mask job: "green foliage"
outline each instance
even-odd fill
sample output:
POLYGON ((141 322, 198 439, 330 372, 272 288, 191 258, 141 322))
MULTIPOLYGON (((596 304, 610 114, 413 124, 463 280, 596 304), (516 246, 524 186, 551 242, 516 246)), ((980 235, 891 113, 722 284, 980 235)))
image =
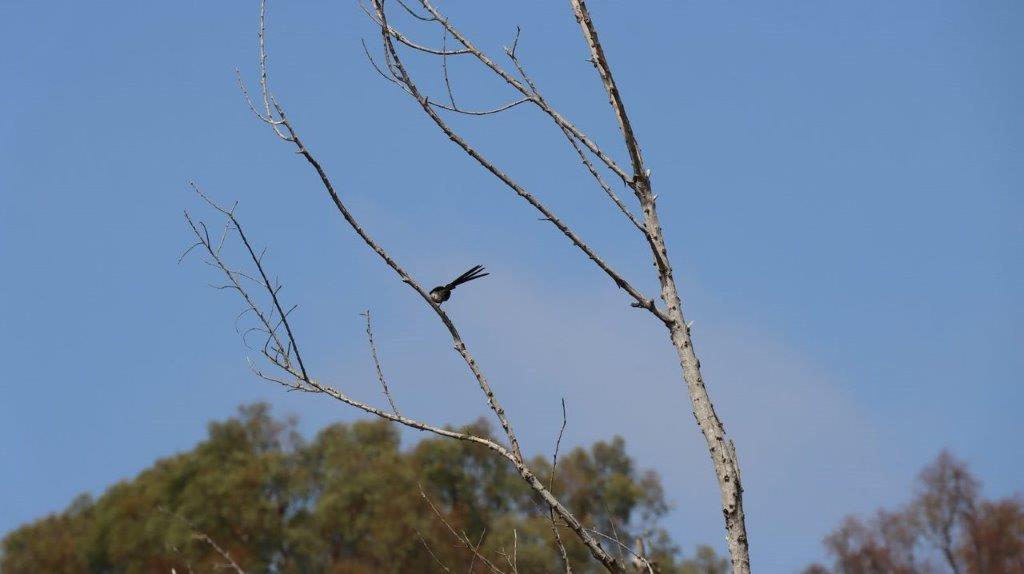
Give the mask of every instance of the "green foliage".
MULTIPOLYGON (((330 425, 308 442, 295 432, 295 420, 277 421, 263 404, 242 408, 238 417, 210 424, 207 439, 188 452, 160 460, 135 478, 112 486, 96 502, 83 495, 61 514, 50 516, 11 532, 3 539, 0 571, 9 574, 46 572, 87 573, 209 572, 223 566, 224 559, 195 533, 207 534, 248 572, 310 573, 413 572, 444 571, 439 562, 456 571, 466 571, 474 557, 458 537, 465 533, 482 555, 507 571, 513 551, 519 572, 549 572, 561 569, 547 510, 507 462, 475 444, 430 437, 403 451, 397 427, 379 420, 330 425), (437 515, 421 493, 437 508, 437 515)), ((681 562, 677 548, 657 523, 667 510, 659 479, 652 473, 637 473, 621 438, 564 453, 553 481, 555 491, 586 525, 628 542, 643 534, 648 554, 655 559, 662 573, 723 574, 726 564, 709 548, 701 547, 695 560, 681 562)), ((598 568, 570 530, 559 529, 576 573, 595 572, 598 568)), ((551 480, 551 462, 538 457, 532 465, 545 482, 551 480)), ((477 434, 490 435, 488 426, 482 421, 469 427, 477 434)))

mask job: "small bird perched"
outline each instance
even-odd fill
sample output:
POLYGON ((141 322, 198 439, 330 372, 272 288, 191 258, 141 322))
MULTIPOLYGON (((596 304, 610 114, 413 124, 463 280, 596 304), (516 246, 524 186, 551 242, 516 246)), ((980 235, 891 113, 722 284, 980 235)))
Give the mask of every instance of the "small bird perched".
POLYGON ((440 304, 446 301, 451 297, 451 292, 459 285, 489 275, 489 273, 484 272, 484 267, 480 265, 476 265, 446 285, 438 286, 432 289, 429 293, 430 298, 436 303, 440 304))

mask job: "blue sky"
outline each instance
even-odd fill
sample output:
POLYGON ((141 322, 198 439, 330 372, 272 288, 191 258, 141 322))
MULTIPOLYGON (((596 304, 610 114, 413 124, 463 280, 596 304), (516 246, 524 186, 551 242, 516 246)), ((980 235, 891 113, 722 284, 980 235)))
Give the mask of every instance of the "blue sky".
MULTIPOLYGON (((1023 6, 1015 1, 793 2, 593 2, 591 7, 650 165, 664 224, 708 385, 742 458, 753 562, 761 572, 791 572, 821 555, 820 538, 844 516, 907 499, 916 471, 945 446, 967 461, 994 497, 1024 488, 1022 357, 1024 125, 1023 6)), ((323 398, 286 394, 250 376, 232 324, 239 302, 206 286, 215 277, 198 260, 176 264, 189 240, 181 210, 204 212, 185 185, 192 177, 221 201, 240 201, 240 214, 284 281, 309 359, 318 375, 368 400, 379 400, 358 312, 373 309, 383 361, 400 404, 425 419, 456 424, 483 414, 482 402, 435 318, 343 227, 308 168, 249 114, 235 86, 234 67, 254 78, 255 2, 14 2, 0 4, 0 50, 5 54, 0 149, 1 357, 6 368, 0 380, 0 532, 64 506, 80 491, 96 492, 203 438, 206 421, 230 416, 239 403, 267 399, 279 413, 300 413, 307 431, 357 414, 323 398)), ((425 284, 438 283, 481 261, 492 273, 447 304, 512 416, 529 453, 549 453, 560 424, 560 397, 569 403, 568 442, 579 445, 621 433, 642 465, 659 470, 675 507, 666 524, 685 548, 704 542, 724 548, 713 476, 665 335, 537 215, 449 144, 408 99, 369 69, 358 41, 375 33, 353 2, 273 3, 270 18, 271 66, 277 94, 361 221, 425 284)), ((525 106, 499 117, 453 123, 560 214, 625 275, 651 294, 657 290, 643 246, 586 176, 555 128, 525 106)), ((519 52, 549 100, 624 161, 614 122, 567 4, 558 2, 479 3, 446 3, 451 18, 496 56, 522 25, 519 52)), ((451 63, 459 99, 484 106, 509 97, 501 85, 468 62, 451 63)), ((435 62, 409 57, 426 87, 440 87, 435 62)), ((425 43, 438 39, 431 29, 409 29, 425 43)))

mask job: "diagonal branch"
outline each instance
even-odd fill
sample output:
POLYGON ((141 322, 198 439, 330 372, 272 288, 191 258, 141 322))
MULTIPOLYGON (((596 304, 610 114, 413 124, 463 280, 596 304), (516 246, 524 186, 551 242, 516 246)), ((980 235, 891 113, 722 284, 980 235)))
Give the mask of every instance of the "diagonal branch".
POLYGON ((362 314, 366 319, 366 333, 377 375, 378 380, 382 387, 384 393, 395 414, 399 414, 399 411, 384 376, 378 354, 372 327, 370 310, 368 309, 362 314))
MULTIPOLYGON (((525 97, 513 100, 490 109, 472 110, 461 108, 455 104, 453 93, 448 77, 447 64, 447 56, 452 53, 443 49, 443 53, 439 54, 442 58, 442 65, 446 86, 451 104, 447 105, 437 102, 429 102, 434 107, 455 113, 472 116, 484 116, 497 114, 531 101, 530 99, 525 97)), ((398 80, 388 57, 388 73, 384 72, 369 52, 364 41, 362 44, 364 52, 370 64, 379 75, 409 94, 408 88, 398 80)), ((264 118, 257 112, 257 117, 264 118)))
MULTIPOLYGON (((468 433, 458 432, 377 408, 352 398, 346 394, 310 376, 304 368, 295 368, 286 357, 282 360, 272 353, 263 353, 270 362, 293 378, 289 381, 268 375, 254 368, 257 375, 266 380, 280 384, 292 390, 325 394, 370 414, 419 430, 425 431, 449 438, 480 444, 514 463, 520 460, 514 451, 494 441, 468 433)), ((297 351, 298 346, 292 329, 288 327, 283 341, 268 314, 261 310, 254 295, 235 278, 236 272, 229 268, 203 231, 205 227, 201 222, 196 223, 186 211, 186 219, 215 265, 226 275, 251 311, 263 325, 262 330, 272 342, 274 349, 289 349, 297 351)), ((234 215, 233 210, 223 209, 193 185, 193 189, 209 204, 231 220, 235 231, 240 237, 244 236, 241 223, 234 215)), ((280 289, 267 282, 258 282, 259 286, 263 288, 275 309, 284 308, 280 298, 280 289)), ((261 257, 255 257, 251 260, 261 276, 267 277, 266 269, 261 257)), ((246 246, 251 255, 254 251, 246 240, 246 246)))
MULTIPOLYGON (((618 196, 597 170, 585 153, 579 142, 567 128, 559 126, 561 130, 591 175, 606 194, 625 216, 645 237, 649 241, 649 236, 645 228, 618 196)), ((539 100, 545 101, 537 87, 526 71, 518 57, 515 50, 518 39, 518 29, 516 40, 511 49, 506 49, 506 53, 517 69, 520 75, 539 100)))
MULTIPOLYGON (((578 248, 613 280, 618 287, 626 291, 634 300, 634 306, 646 309, 666 323, 669 319, 655 304, 653 299, 646 297, 621 276, 609 265, 565 223, 559 218, 535 196, 520 185, 472 146, 449 126, 432 107, 427 97, 422 94, 404 66, 392 41, 390 34, 381 26, 385 52, 393 65, 397 80, 405 85, 421 107, 446 136, 483 167, 535 208, 578 248)), ((381 0, 374 0, 378 14, 378 19, 386 23, 381 0)))
POLYGON ((162 507, 157 510, 170 517, 183 523, 191 530, 193 539, 202 541, 208 545, 222 558, 226 561, 226 564, 217 567, 231 568, 236 574, 246 574, 239 564, 232 558, 228 551, 220 546, 214 539, 204 532, 200 531, 190 520, 180 515, 162 507))
POLYGON ((593 141, 584 133, 546 102, 534 97, 528 87, 499 65, 485 53, 477 47, 431 4, 429 0, 420 0, 420 4, 429 12, 433 19, 438 23, 484 65, 490 69, 512 87, 527 97, 555 122, 560 127, 568 130, 592 153, 596 156, 625 183, 630 184, 631 176, 624 170, 593 141))
MULTIPOLYGON (((566 549, 559 533, 555 517, 554 509, 549 507, 549 518, 551 527, 559 554, 565 570, 565 574, 572 574, 572 570, 566 549)), ((556 443, 552 459, 552 468, 548 489, 554 493, 554 483, 558 460, 560 446, 567 423, 567 415, 564 397, 561 402, 562 410, 562 422, 556 443)))
POLYGON ((504 411, 491 388, 489 383, 465 344, 455 325, 445 311, 429 297, 429 293, 406 272, 368 233, 358 222, 341 199, 321 164, 304 144, 286 116, 282 107, 278 103, 276 111, 291 141, 296 147, 299 153, 314 169, 339 212, 361 239, 407 284, 433 309, 450 333, 456 350, 470 369, 486 397, 489 406, 496 416, 510 442, 513 451, 519 460, 523 459, 518 440, 504 411))
MULTIPOLYGON (((431 299, 428 292, 412 278, 360 224, 344 203, 322 165, 303 142, 280 104, 272 94, 267 81, 261 81, 261 88, 264 92, 264 101, 268 102, 267 117, 264 121, 271 122, 276 132, 282 129, 284 140, 294 145, 298 154, 313 168, 338 211, 349 225, 370 249, 374 251, 385 263, 431 307, 450 333, 456 350, 470 369, 486 399, 489 407, 495 414, 510 443, 512 451, 520 462, 524 461, 517 438, 503 408, 498 401, 489 383, 462 339, 455 325, 445 311, 431 299)), ((259 32, 260 66, 260 78, 267 78, 265 43, 265 12, 266 0, 261 0, 261 15, 259 32)), ((391 36, 386 29, 386 21, 381 20, 383 33, 390 42, 391 36)))
POLYGON ((226 550, 221 547, 208 535, 204 533, 197 532, 193 534, 193 538, 200 540, 211 546, 217 554, 227 561, 226 567, 230 568, 236 572, 236 574, 245 574, 245 572, 230 555, 226 550))
MULTIPOLYGON (((475 159, 543 213, 565 234, 593 260, 615 279, 620 286, 629 291, 639 303, 646 302, 653 313, 661 313, 654 305, 652 300, 646 299, 613 271, 563 223, 559 220, 533 196, 517 184, 472 148, 445 123, 430 106, 426 98, 421 95, 402 64, 390 35, 387 30, 387 21, 383 6, 383 0, 374 0, 377 17, 381 23, 381 34, 386 52, 400 77, 427 113, 447 135, 475 159)), ((612 572, 620 572, 622 568, 621 564, 603 548, 597 540, 590 535, 575 516, 568 512, 525 465, 520 454, 520 463, 516 465, 521 475, 531 486, 549 505, 553 506, 562 519, 572 528, 588 548, 593 556, 612 572)), ((476 363, 470 358, 466 358, 472 369, 476 363)), ((437 305, 433 304, 439 314, 444 314, 437 305)), ((419 289, 422 295, 429 299, 428 295, 419 289)), ((325 186, 330 184, 325 179, 325 186)))
POLYGON ((478 559, 494 574, 504 574, 495 564, 479 551, 480 542, 474 543, 464 531, 458 531, 444 516, 440 510, 427 495, 422 485, 418 485, 420 495, 427 504, 432 512, 453 537, 468 549, 472 555, 473 561, 468 569, 471 573, 473 568, 472 564, 478 559))
POLYGON ((613 108, 632 164, 634 180, 646 177, 640 147, 637 141, 623 103, 606 58, 584 0, 570 0, 577 20, 581 27, 583 33, 591 52, 591 61, 600 76, 608 94, 609 101, 613 108))
MULTIPOLYGON (((242 227, 235 216, 233 210, 227 210, 217 204, 200 190, 201 189, 192 181, 191 186, 207 203, 227 217, 245 247, 247 252, 259 272, 262 282, 267 288, 271 294, 274 307, 279 317, 279 324, 284 326, 289 343, 289 349, 293 349, 304 381, 309 378, 290 324, 287 318, 288 314, 283 309, 277 295, 279 290, 272 287, 262 264, 262 258, 257 255, 242 227)), ((277 331, 277 325, 271 329, 272 334, 277 331)))
POLYGON ((742 496, 743 490, 737 453, 734 442, 727 437, 724 426, 715 410, 705 385, 691 338, 690 326, 686 321, 656 207, 657 195, 652 192, 649 171, 644 166, 640 147, 625 110, 623 102, 584 0, 569 0, 591 54, 593 63, 601 79, 616 115, 625 145, 630 155, 634 174, 632 186, 642 205, 644 222, 649 238, 661 288, 661 298, 665 302, 669 319, 666 323, 673 345, 676 349, 695 419, 705 438, 718 482, 733 572, 737 574, 750 574, 749 546, 746 530, 742 496))

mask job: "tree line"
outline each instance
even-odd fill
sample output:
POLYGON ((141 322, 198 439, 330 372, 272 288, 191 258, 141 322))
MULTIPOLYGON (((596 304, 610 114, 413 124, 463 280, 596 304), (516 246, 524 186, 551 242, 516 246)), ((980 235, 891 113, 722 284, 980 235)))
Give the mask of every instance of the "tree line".
MULTIPOLYGON (((65 510, 14 530, 3 539, 0 569, 4 574, 39 573, 93 573, 212 572, 226 564, 224 552, 247 573, 395 573, 488 571, 485 560, 503 571, 544 572, 561 563, 548 510, 509 463, 476 444, 430 437, 403 449, 398 426, 382 420, 332 424, 307 441, 296 430, 296 420, 273 417, 266 403, 242 407, 237 417, 209 424, 207 438, 190 451, 159 460, 136 477, 116 484, 96 499, 83 494, 65 510)), ((719 574, 727 572, 727 563, 708 547, 699 548, 693 559, 686 559, 658 522, 669 509, 657 474, 637 469, 620 437, 561 453, 553 477, 551 460, 540 456, 531 464, 592 530, 608 537, 607 544, 627 564, 636 539, 643 539, 644 552, 662 573, 719 574)), ((604 571, 581 543, 563 531, 561 537, 574 572, 604 571)), ((463 429, 488 437, 492 430, 482 421, 463 429)))
MULTIPOLYGON (((297 419, 274 417, 265 403, 241 407, 237 416, 209 424, 207 438, 189 451, 160 460, 134 478, 114 485, 96 499, 82 494, 66 509, 9 532, 0 545, 0 573, 89 573, 210 572, 224 568, 227 556, 245 573, 399 573, 487 571, 548 572, 562 564, 548 509, 506 460, 491 456, 481 445, 432 437, 403 448, 398 426, 381 419, 332 424, 307 440, 296 431, 297 419)), ((868 518, 849 516, 823 540, 832 563, 809 565, 802 574, 1024 574, 1024 500, 1019 495, 990 501, 980 495, 980 482, 959 459, 944 451, 920 473, 910 502, 894 510, 881 509, 868 518)), ((545 482, 628 564, 639 540, 655 571, 670 574, 725 574, 729 562, 708 546, 700 546, 687 558, 659 522, 670 509, 656 473, 639 469, 627 453, 624 440, 618 437, 562 453, 554 467, 551 460, 540 456, 531 461, 545 482)), ((577 538, 560 536, 575 573, 604 571, 577 538)), ((460 430, 491 437, 489 424, 479 421, 460 430)))

